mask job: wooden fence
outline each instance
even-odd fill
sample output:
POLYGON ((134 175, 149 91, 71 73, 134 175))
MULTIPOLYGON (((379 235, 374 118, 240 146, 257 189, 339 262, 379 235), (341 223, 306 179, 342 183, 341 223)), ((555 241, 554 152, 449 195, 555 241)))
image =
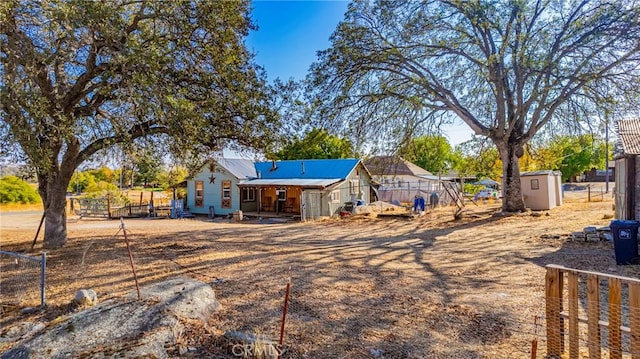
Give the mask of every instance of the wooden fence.
POLYGON ((568 355, 570 359, 584 357, 585 349, 588 349, 588 358, 607 357, 611 359, 631 358, 640 359, 640 280, 632 278, 567 268, 555 265, 547 265, 545 295, 546 299, 547 341, 547 358, 566 358, 566 342, 568 342, 568 355), (609 356, 603 356, 606 351, 609 356))

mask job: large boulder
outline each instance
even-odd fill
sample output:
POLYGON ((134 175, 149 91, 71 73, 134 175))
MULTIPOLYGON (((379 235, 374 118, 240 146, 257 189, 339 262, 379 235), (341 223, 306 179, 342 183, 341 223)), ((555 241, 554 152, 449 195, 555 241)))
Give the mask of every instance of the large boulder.
POLYGON ((108 300, 86 310, 75 313, 52 324, 43 330, 30 337, 25 339, 12 349, 4 353, 0 358, 4 359, 37 358, 41 357, 54 358, 86 357, 99 358, 169 358, 166 347, 176 343, 176 333, 181 333, 183 328, 182 319, 193 319, 205 322, 220 306, 211 287, 205 283, 187 278, 178 278, 152 285, 141 289, 142 300, 138 300, 135 293, 126 298, 108 300))

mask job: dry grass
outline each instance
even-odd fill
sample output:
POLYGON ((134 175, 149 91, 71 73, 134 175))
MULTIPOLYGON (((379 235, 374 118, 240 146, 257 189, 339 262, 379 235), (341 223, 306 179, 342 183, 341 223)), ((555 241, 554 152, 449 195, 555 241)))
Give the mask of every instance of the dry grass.
MULTIPOLYGON (((289 358, 369 358, 381 353, 387 358, 526 358, 534 337, 533 317, 544 313, 544 265, 554 263, 572 267, 635 276, 639 273, 637 266, 615 266, 611 243, 581 243, 568 241, 570 234, 588 225, 606 225, 609 221, 602 216, 612 214, 611 202, 570 203, 537 217, 526 215, 494 216, 497 204, 470 207, 470 213, 462 221, 454 221, 452 208, 443 208, 417 220, 355 217, 311 223, 262 224, 255 222, 235 224, 224 221, 211 222, 196 220, 126 220, 141 285, 177 276, 189 276, 212 284, 223 307, 211 320, 209 328, 190 326, 182 336, 189 346, 198 348, 197 356, 231 356, 220 338, 226 330, 235 330, 266 334, 277 340, 286 283, 291 277, 292 289, 285 339, 289 358)), ((122 233, 115 237, 120 222, 99 220, 73 220, 69 225, 69 242, 66 248, 49 252, 49 308, 43 318, 50 319, 69 309, 67 304, 79 288, 95 289, 101 299, 124 294, 134 288, 122 233)), ((2 221, 1 249, 28 252, 35 228, 32 217, 21 226, 18 220, 2 221)), ((3 327, 28 319, 6 309, 0 322, 3 327)))

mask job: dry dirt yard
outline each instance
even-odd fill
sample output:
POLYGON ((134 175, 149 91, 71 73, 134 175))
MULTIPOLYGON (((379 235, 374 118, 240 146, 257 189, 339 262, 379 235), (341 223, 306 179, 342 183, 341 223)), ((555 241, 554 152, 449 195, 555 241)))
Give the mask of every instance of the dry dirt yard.
MULTIPOLYGON (((278 223, 274 221, 248 221, 234 224, 228 221, 128 219, 125 223, 141 285, 179 276, 187 276, 212 284, 222 308, 205 327, 195 325, 180 335, 181 343, 193 350, 185 356, 198 357, 232 358, 221 338, 225 331, 234 330, 263 334, 278 339, 286 284, 290 278, 292 289, 285 331, 286 358, 530 358, 531 340, 538 338, 539 358, 544 354, 544 327, 534 329, 534 317, 544 315, 544 266, 553 263, 570 267, 636 277, 640 274, 638 266, 616 266, 611 242, 573 242, 570 234, 589 225, 605 226, 613 213, 611 200, 589 203, 569 203, 536 216, 529 215, 496 216, 497 204, 472 205, 463 220, 454 221, 452 208, 441 208, 426 216, 413 220, 402 218, 350 218, 307 223, 278 223)), ((119 221, 71 218, 68 225, 69 241, 65 248, 48 252, 47 310, 43 313, 21 314, 16 302, 27 305, 31 297, 14 296, 3 288, 0 324, 4 329, 23 321, 51 320, 73 309, 69 303, 79 288, 94 288, 101 300, 129 292, 135 289, 119 221)), ((0 249, 37 255, 40 251, 41 240, 32 252, 30 247, 40 214, 21 214, 2 212, 0 249)))

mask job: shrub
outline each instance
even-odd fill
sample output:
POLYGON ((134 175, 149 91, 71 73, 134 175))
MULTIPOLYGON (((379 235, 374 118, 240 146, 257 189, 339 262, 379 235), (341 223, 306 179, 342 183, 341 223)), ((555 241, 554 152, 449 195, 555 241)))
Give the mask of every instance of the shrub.
POLYGON ((4 204, 11 203, 22 203, 26 204, 31 203, 38 203, 40 200, 40 196, 34 188, 26 182, 14 176, 7 176, 0 178, 0 203, 4 204))

